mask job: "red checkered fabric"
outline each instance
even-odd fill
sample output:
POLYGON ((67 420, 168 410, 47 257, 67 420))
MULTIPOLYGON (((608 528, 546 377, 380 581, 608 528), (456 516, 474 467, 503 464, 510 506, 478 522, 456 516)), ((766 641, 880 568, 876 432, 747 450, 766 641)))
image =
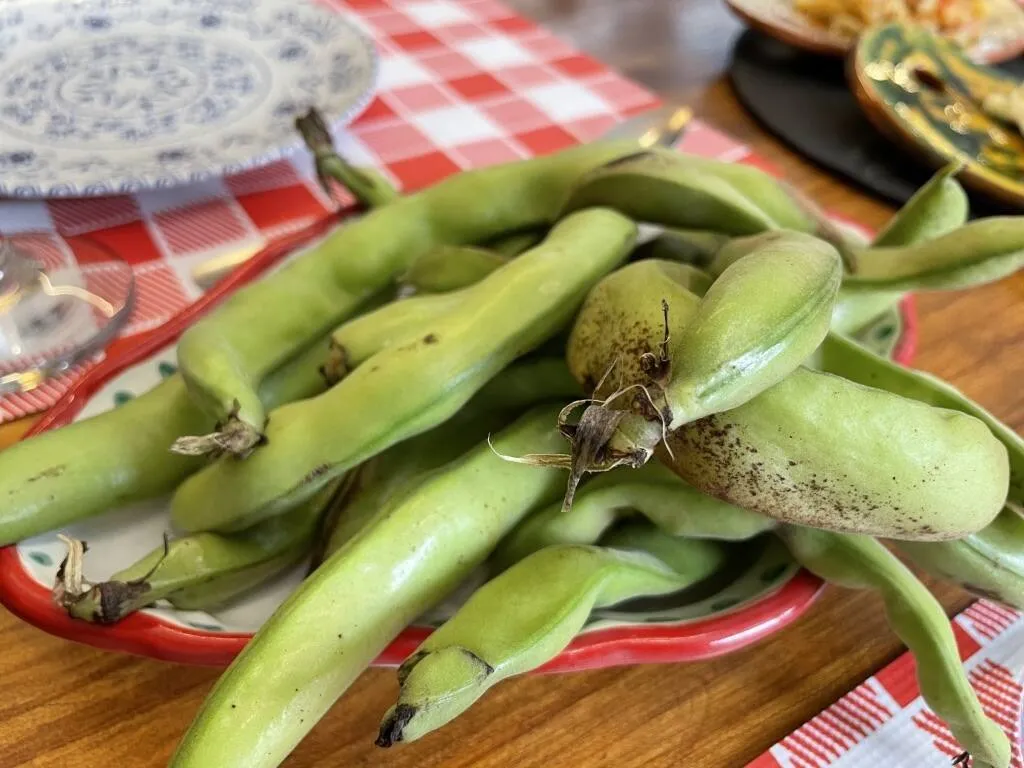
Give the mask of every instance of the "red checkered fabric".
MULTIPOLYGON (((746 768, 875 768, 885 766, 914 768, 947 765, 964 750, 954 739, 945 723, 927 708, 920 697, 914 658, 908 652, 750 763, 746 768)), ((1011 768, 1024 768, 1021 745, 1024 662, 1024 618, 1020 613, 990 601, 980 599, 953 620, 953 630, 968 677, 986 714, 1006 732, 1013 746, 1011 768)))
MULTIPOLYGON (((355 162, 375 165, 405 190, 421 187, 455 172, 552 152, 570 145, 594 139, 620 120, 658 105, 656 96, 494 0, 351 0, 330 4, 349 16, 372 36, 382 57, 377 95, 359 119, 336 136, 340 149, 355 162)), ((317 186, 309 158, 298 152, 293 158, 224 179, 135 195, 94 199, 0 202, 0 234, 25 234, 51 241, 48 252, 53 258, 96 259, 89 237, 114 250, 137 269, 137 306, 126 335, 153 329, 201 294, 190 270, 213 256, 260 247, 271 238, 303 226, 324 213, 329 202, 317 186)), ((0 424, 50 407, 75 378, 66 376, 30 394, 0 398, 0 424)), ((681 143, 686 151, 733 160, 747 158, 745 146, 697 121, 681 143)))

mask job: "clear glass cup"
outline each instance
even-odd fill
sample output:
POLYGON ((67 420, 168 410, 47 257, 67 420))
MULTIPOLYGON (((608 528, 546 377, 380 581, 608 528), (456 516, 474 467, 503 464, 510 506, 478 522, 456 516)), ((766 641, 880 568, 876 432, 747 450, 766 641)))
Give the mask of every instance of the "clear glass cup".
POLYGON ((76 237, 75 258, 48 234, 0 236, 0 395, 30 391, 48 379, 66 372, 75 365, 97 354, 122 328, 132 309, 135 293, 134 273, 129 265, 108 248, 88 238, 76 237))

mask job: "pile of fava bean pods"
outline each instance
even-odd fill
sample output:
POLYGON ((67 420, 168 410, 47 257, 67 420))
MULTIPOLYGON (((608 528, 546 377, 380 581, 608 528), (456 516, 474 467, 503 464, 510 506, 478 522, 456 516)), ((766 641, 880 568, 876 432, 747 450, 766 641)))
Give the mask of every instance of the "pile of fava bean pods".
POLYGON ((738 542, 775 536, 806 569, 844 588, 877 590, 893 629, 916 656, 922 694, 978 768, 1009 768, 1012 745, 985 714, 964 675, 947 615, 908 566, 1020 609, 1024 605, 1024 442, 1016 432, 943 381, 892 362, 862 342, 863 332, 911 292, 961 289, 1000 279, 1024 266, 1024 216, 968 220, 968 204, 952 167, 942 170, 911 199, 872 242, 839 229, 788 187, 758 169, 623 143, 593 143, 535 159, 458 174, 414 194, 398 195, 383 178, 340 159, 315 112, 297 121, 324 183, 342 183, 370 209, 270 276, 244 287, 185 332, 177 347, 179 371, 150 391, 112 410, 23 441, 0 454, 0 544, 6 545, 139 500, 169 496, 173 534, 107 582, 90 583, 85 543, 71 539, 53 593, 58 604, 77 620, 109 624, 158 601, 183 609, 214 610, 308 560, 310 574, 260 629, 215 685, 172 758, 174 768, 257 768, 280 765, 354 680, 402 630, 484 569, 490 578, 400 665, 398 701, 383 716, 376 744, 388 748, 443 727, 504 678, 531 671, 560 654, 596 609, 688 588, 714 576, 738 542))

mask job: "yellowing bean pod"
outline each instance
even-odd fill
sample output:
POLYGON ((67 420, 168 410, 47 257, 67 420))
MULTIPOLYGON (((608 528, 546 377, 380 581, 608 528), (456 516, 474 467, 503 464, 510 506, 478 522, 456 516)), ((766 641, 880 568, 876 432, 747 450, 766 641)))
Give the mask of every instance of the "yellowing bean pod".
MULTIPOLYGON (((659 457, 695 488, 736 505, 780 520, 836 530, 905 539, 940 540, 960 537, 984 528, 998 513, 1006 499, 1009 471, 1006 448, 992 435, 985 423, 970 415, 921 403, 805 368, 798 369, 745 404, 669 431, 659 457)), ((643 261, 612 274, 596 288, 577 317, 577 327, 603 327, 608 337, 601 349, 625 356, 657 349, 661 338, 652 304, 663 299, 669 303, 669 334, 678 339, 697 312, 701 301, 684 286, 662 278, 656 286, 623 277, 631 270, 641 270, 643 261), (621 290, 605 290, 607 284, 620 285, 621 290)), ((610 365, 614 357, 602 361, 578 348, 569 352, 570 368, 586 387, 588 371, 610 365)), ((629 450, 632 434, 615 433, 607 444, 629 450)), ((637 423, 632 413, 619 422, 618 431, 637 423)))

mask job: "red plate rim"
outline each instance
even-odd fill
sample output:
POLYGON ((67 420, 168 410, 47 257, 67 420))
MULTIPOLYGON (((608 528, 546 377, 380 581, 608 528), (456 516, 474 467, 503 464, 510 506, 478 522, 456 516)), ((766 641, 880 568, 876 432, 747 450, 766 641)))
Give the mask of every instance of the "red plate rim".
MULTIPOLYGON (((802 570, 780 588, 741 607, 706 618, 679 623, 618 625, 585 632, 536 673, 557 673, 620 665, 691 661, 712 658, 746 647, 781 629, 803 615, 824 588, 822 581, 802 570)), ((15 545, 0 549, 0 602, 18 617, 52 635, 100 648, 178 663, 220 667, 228 665, 253 635, 249 633, 215 633, 184 627, 140 611, 109 627, 73 620, 52 602, 49 591, 24 570, 15 545)), ((125 344, 110 346, 106 357, 87 372, 26 434, 25 438, 68 424, 100 387, 123 370, 142 361, 171 343, 190 325, 239 288, 259 277, 292 251, 308 244, 339 221, 339 215, 329 214, 302 229, 273 241, 197 300, 160 327, 125 344)), ((403 631, 376 659, 373 666, 395 666, 405 659, 431 631, 430 627, 412 626, 403 631)), ((917 337, 916 314, 912 297, 907 297, 902 304, 903 332, 893 354, 896 361, 906 364, 914 355, 917 337)))

